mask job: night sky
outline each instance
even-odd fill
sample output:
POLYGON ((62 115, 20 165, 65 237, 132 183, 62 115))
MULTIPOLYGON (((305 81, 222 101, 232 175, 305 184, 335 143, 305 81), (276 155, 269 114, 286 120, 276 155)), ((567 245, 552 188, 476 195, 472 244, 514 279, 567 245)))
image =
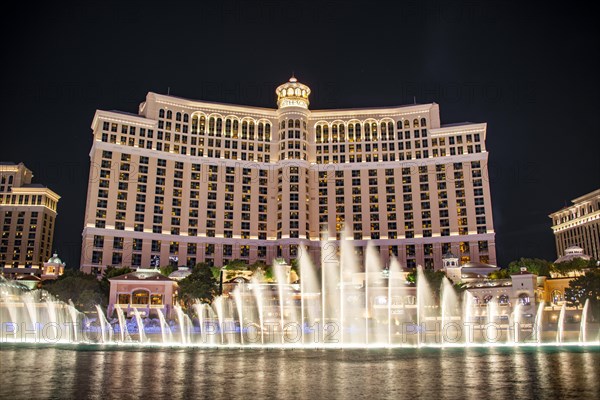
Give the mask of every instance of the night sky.
POLYGON ((526 2, 458 2, 438 0, 390 3, 379 7, 370 2, 360 5, 345 1, 297 2, 161 2, 80 2, 70 5, 47 1, 37 7, 22 1, 3 10, 3 92, 0 161, 24 162, 35 173, 34 181, 48 186, 61 195, 54 245, 69 267, 78 267, 92 137, 90 125, 96 109, 136 112, 149 90, 188 98, 276 108, 274 89, 294 72, 300 81, 312 87, 311 109, 381 106, 439 102, 443 124, 467 121, 488 123, 487 149, 490 153, 490 177, 499 266, 521 256, 555 259, 554 241, 547 215, 567 204, 570 200, 600 187, 599 134, 596 122, 598 109, 598 65, 594 60, 598 49, 596 22, 592 11, 567 4, 535 6, 526 2))

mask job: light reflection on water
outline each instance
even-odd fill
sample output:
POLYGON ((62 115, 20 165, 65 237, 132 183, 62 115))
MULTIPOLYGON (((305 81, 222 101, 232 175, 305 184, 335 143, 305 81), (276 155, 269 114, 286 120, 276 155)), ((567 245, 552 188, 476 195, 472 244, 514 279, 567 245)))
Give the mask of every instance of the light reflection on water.
POLYGON ((75 398, 79 399, 134 398, 281 398, 318 399, 433 398, 437 399, 570 398, 600 398, 600 381, 597 377, 600 363, 600 347, 541 348, 401 349, 346 349, 342 350, 288 349, 145 349, 89 346, 71 347, 41 347, 1 344, 0 349, 0 398, 75 398))

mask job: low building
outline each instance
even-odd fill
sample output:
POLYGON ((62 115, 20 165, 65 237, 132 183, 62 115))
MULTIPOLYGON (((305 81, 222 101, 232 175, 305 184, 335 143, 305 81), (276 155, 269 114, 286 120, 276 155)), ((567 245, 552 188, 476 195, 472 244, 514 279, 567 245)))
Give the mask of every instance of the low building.
MULTIPOLYGON (((587 269, 567 271, 562 273, 555 271, 550 271, 550 277, 546 277, 542 276, 538 277, 538 294, 537 296, 538 302, 544 301, 548 307, 560 307, 565 301, 565 292, 574 278, 584 275, 587 269)), ((584 253, 583 248, 576 246, 571 246, 566 248, 564 254, 555 260, 554 264, 569 262, 579 259, 586 261, 592 260, 590 256, 584 253)))
POLYGON ((170 317, 174 307, 176 299, 178 287, 177 282, 161 274, 157 269, 138 269, 137 271, 111 278, 109 278, 110 286, 109 303, 107 313, 110 317, 118 307, 123 310, 125 315, 129 316, 133 315, 133 310, 137 309, 142 316, 158 315, 161 311, 165 317, 170 317))
POLYGON ((46 262, 43 265, 41 277, 42 280, 56 280, 59 276, 63 275, 66 264, 59 258, 57 253, 54 253, 52 257, 46 262))
POLYGON ((179 266, 176 270, 169 274, 169 278, 176 281, 180 281, 184 279, 189 276, 192 272, 192 269, 188 267, 183 266, 179 266))
POLYGON ((458 258, 450 252, 444 255, 442 259, 442 268, 448 278, 454 283, 461 283, 475 282, 487 279, 491 273, 499 270, 499 267, 479 262, 468 262, 461 265, 458 258))

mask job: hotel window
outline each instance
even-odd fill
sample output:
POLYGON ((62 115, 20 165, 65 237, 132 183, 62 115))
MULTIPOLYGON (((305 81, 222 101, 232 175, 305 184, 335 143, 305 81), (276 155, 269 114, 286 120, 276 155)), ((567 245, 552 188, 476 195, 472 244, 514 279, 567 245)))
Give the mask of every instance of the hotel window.
POLYGON ((103 248, 104 246, 104 236, 102 236, 94 235, 93 244, 94 247, 97 248, 103 248))
POLYGON ((122 253, 118 252, 113 252, 112 255, 112 259, 111 264, 114 265, 121 265, 122 261, 122 253))
POLYGON ((92 264, 101 264, 102 262, 102 255, 103 255, 102 251, 93 251, 92 254, 92 261, 91 259, 92 264))

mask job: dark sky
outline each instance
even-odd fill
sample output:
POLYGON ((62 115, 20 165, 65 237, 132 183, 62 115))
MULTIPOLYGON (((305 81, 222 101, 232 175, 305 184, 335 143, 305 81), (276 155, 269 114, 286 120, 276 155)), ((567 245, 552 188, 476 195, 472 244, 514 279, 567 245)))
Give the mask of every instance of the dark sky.
POLYGON ((443 124, 467 121, 488 123, 487 147, 490 153, 490 175, 498 257, 501 266, 521 256, 555 259, 555 248, 548 215, 574 198, 600 187, 599 132, 597 127, 598 97, 598 47, 596 22, 591 11, 568 4, 536 6, 527 2, 497 2, 413 1, 377 5, 325 0, 312 5, 307 2, 163 2, 159 4, 127 2, 45 2, 37 7, 24 1, 3 10, 3 97, 0 160, 22 162, 35 172, 35 181, 47 185, 61 195, 54 244, 70 267, 78 266, 92 136, 90 126, 96 108, 135 112, 149 90, 190 98, 275 108, 274 87, 287 80, 292 72, 313 89, 311 109, 412 104, 414 95, 418 103, 439 102, 443 124))

